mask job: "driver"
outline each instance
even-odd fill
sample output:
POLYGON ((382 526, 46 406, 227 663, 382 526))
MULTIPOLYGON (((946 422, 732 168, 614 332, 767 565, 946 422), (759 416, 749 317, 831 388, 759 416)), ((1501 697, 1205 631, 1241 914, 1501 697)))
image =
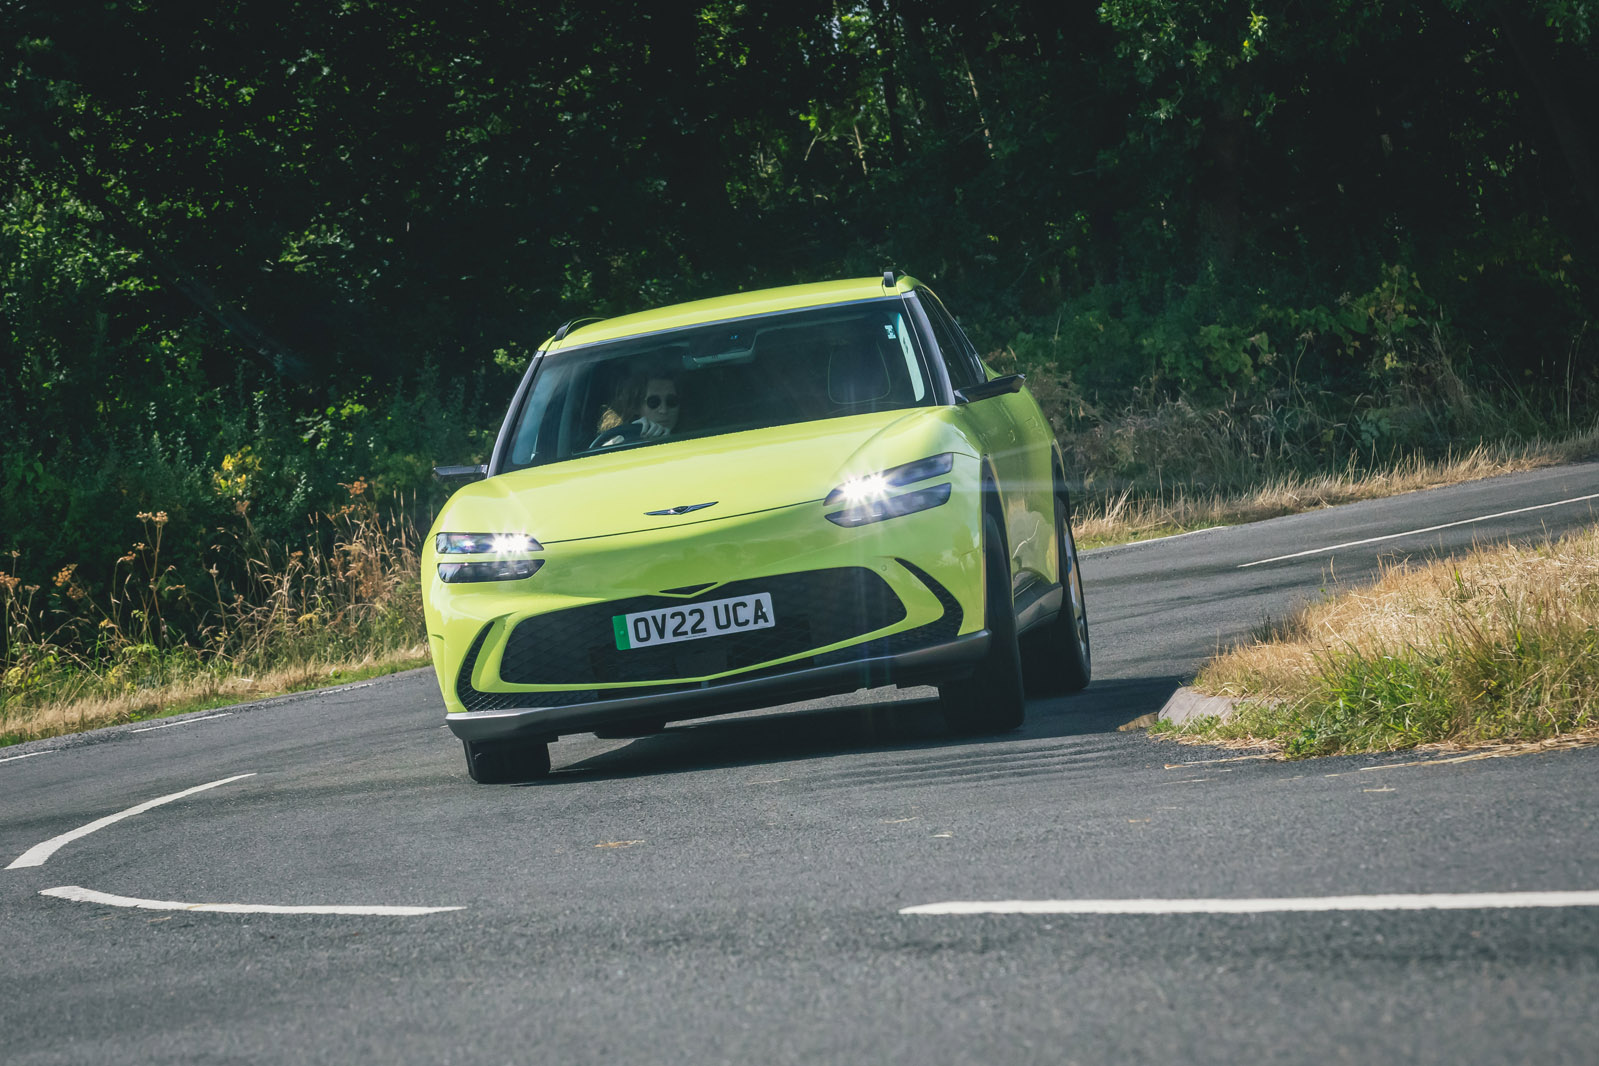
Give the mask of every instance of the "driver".
POLYGON ((605 422, 615 420, 610 427, 602 424, 602 430, 595 447, 604 447, 642 439, 650 440, 668 437, 677 427, 680 400, 676 377, 671 372, 651 370, 633 374, 624 385, 612 407, 617 414, 608 413, 605 422))

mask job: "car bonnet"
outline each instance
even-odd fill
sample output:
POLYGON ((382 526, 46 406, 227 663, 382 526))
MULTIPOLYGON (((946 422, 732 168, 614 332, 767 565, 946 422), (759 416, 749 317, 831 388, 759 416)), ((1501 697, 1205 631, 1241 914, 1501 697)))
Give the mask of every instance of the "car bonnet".
POLYGON ((910 452, 948 450, 949 432, 943 408, 918 408, 846 417, 705 438, 663 442, 504 474, 463 488, 446 506, 437 528, 473 532, 525 532, 544 544, 637 532, 735 516, 819 500, 846 478, 921 457, 910 452))

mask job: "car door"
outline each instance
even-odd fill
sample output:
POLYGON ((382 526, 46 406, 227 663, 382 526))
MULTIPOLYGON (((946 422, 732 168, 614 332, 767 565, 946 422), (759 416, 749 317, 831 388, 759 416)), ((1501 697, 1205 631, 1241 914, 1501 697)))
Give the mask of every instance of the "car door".
MULTIPOLYGON (((1012 434, 1009 473, 1008 522, 1011 536, 1013 573, 1019 590, 1036 579, 1054 582, 1057 574, 1056 545, 1054 534, 1054 435, 1036 399, 1025 389, 995 398, 1003 408, 1012 434)), ((982 363, 976 349, 957 322, 954 327, 969 356, 990 378, 1000 376, 982 363)))
MULTIPOLYGON (((1012 576, 1018 590, 1053 571, 1049 552, 1053 537, 1040 534, 1039 502, 1031 488, 1040 475, 1035 418, 1037 406, 1026 393, 1000 395, 961 406, 962 415, 993 466, 996 475, 1011 557, 1012 576)), ((993 375, 980 360, 974 347, 934 294, 921 289, 922 305, 952 387, 958 390, 988 380, 993 375)), ((1042 477, 1050 479, 1048 447, 1042 451, 1042 477)))

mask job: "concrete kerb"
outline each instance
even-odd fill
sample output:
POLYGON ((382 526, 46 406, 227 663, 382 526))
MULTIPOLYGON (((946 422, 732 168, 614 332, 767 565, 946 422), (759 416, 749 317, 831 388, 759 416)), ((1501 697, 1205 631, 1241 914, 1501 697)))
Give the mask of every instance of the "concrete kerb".
POLYGON ((1157 719, 1168 721, 1181 725, 1202 716, 1230 717, 1237 705, 1237 701, 1227 697, 1210 696, 1186 686, 1177 689, 1157 714, 1157 719))

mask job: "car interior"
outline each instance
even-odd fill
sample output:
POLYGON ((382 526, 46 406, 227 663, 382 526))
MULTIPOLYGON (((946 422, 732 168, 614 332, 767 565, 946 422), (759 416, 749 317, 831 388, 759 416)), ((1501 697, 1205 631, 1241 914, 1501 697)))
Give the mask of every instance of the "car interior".
POLYGON ((703 327, 555 355, 540 370, 512 447, 511 467, 533 465, 609 450, 906 407, 932 402, 921 350, 898 304, 807 312, 703 327), (672 379, 680 401, 678 422, 668 437, 616 439, 606 432, 640 416, 641 411, 621 411, 628 385, 651 379, 672 379))

